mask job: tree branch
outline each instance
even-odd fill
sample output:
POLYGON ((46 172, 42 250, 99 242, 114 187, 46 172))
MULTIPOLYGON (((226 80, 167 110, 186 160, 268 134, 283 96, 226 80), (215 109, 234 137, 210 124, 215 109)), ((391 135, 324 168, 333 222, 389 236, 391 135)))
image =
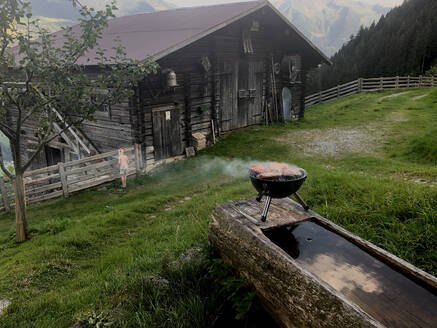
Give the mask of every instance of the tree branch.
MULTIPOLYGON (((82 119, 73 123, 71 123, 67 125, 60 131, 51 136, 46 136, 40 143, 40 144, 37 149, 32 155, 25 165, 23 165, 23 172, 25 172, 30 165, 33 160, 37 157, 44 147, 46 145, 66 131, 73 126, 77 125, 85 120, 85 118, 82 118, 82 119)), ((47 131, 49 133, 46 135, 49 135, 50 131, 53 130, 53 126, 54 122, 52 121, 50 124, 51 128, 47 131)))
POLYGON ((0 167, 2 170, 6 175, 7 176, 12 180, 14 178, 12 174, 8 171, 4 164, 3 155, 1 147, 0 148, 0 167))

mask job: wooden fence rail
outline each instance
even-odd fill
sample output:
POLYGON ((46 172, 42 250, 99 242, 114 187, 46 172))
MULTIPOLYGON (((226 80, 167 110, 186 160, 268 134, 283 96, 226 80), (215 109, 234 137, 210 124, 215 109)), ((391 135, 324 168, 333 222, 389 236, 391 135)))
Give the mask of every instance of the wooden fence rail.
POLYGON ((375 91, 385 89, 411 88, 432 87, 437 86, 437 77, 425 77, 421 76, 417 77, 409 77, 411 76, 401 77, 397 76, 397 77, 364 78, 357 79, 357 80, 334 87, 305 97, 305 107, 307 108, 312 106, 318 104, 333 100, 357 93, 369 91, 375 91))
MULTIPOLYGON (((101 184, 119 179, 118 150, 109 152, 65 163, 60 163, 56 165, 24 173, 26 198, 27 204, 32 204, 51 199, 62 197, 66 197, 70 194, 75 192, 97 186, 101 184)), ((15 197, 13 183, 9 178, 4 177, 0 177, 0 190, 1 194, 0 201, 0 211, 8 211, 15 206, 15 197)), ((128 175, 141 174, 143 170, 143 166, 141 148, 137 145, 123 149, 129 160, 128 175)))

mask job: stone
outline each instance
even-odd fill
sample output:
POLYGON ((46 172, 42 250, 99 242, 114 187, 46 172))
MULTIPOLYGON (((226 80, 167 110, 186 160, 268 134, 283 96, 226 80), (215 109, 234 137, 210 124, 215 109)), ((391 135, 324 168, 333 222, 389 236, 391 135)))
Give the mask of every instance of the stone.
POLYGON ((87 321, 83 320, 82 320, 78 322, 73 325, 72 328, 86 328, 90 327, 90 325, 87 321))
POLYGON ((180 255, 179 259, 173 262, 172 264, 174 269, 178 269, 185 265, 199 265, 206 260, 206 256, 205 255, 200 247, 194 247, 190 249, 189 249, 180 255))
POLYGON ((195 151, 194 147, 188 147, 185 149, 187 158, 192 157, 196 156, 195 155, 195 151))
POLYGON ((10 306, 11 302, 10 300, 6 299, 0 299, 0 316, 4 315, 6 312, 8 307, 10 306))
POLYGON ((143 278, 144 283, 151 285, 155 288, 159 290, 162 290, 168 288, 169 284, 169 282, 167 279, 157 276, 147 276, 143 278))

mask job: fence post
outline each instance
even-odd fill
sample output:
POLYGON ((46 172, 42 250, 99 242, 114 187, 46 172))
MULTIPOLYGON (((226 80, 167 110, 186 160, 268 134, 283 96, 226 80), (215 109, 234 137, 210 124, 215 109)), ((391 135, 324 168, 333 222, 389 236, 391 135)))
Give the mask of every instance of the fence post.
POLYGON ((66 197, 68 196, 68 189, 67 178, 65 172, 65 168, 64 163, 58 163, 58 168, 60 176, 61 183, 63 192, 63 196, 66 197))
POLYGON ((383 89, 383 77, 380 77, 380 89, 383 89))
POLYGON ((364 79, 360 78, 356 81, 358 81, 358 93, 361 93, 362 91, 363 84, 363 80, 364 79))
POLYGON ((399 88, 399 76, 396 76, 395 88, 397 88, 395 89, 399 88))
POLYGON ((419 87, 422 87, 422 75, 420 75, 419 78, 419 87))
POLYGON ((340 94, 340 85, 337 85, 337 100, 339 98, 340 94))
POLYGON ((407 81, 407 88, 410 88, 410 77, 408 74, 407 81))
POLYGON ((141 149, 139 144, 135 144, 134 147, 135 153, 135 157, 136 173, 137 177, 140 177, 141 175, 141 160, 142 162, 141 153, 141 149))
POLYGON ((9 199, 6 188, 5 184, 4 179, 3 177, 0 177, 0 190, 2 194, 3 204, 4 202, 5 211, 10 211, 10 206, 9 199))

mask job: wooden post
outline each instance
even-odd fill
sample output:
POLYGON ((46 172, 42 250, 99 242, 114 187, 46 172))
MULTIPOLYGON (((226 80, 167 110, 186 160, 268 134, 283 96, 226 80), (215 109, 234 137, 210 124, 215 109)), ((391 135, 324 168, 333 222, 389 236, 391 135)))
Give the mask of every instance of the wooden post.
POLYGON ((422 75, 420 75, 419 78, 419 87, 422 87, 422 75))
POLYGON ((408 74, 407 81, 407 87, 410 88, 410 77, 408 74))
POLYGON ((399 76, 396 76, 395 88, 397 88, 395 89, 399 88, 399 76))
POLYGON ((58 163, 58 168, 61 182, 62 186, 63 194, 64 197, 68 197, 68 188, 67 177, 65 173, 65 168, 64 163, 58 163))
POLYGON ((363 84, 363 80, 364 79, 360 78, 358 80, 358 93, 361 93, 362 91, 363 84))
POLYGON ((139 177, 141 176, 141 149, 139 144, 135 144, 134 146, 135 156, 136 174, 138 178, 139 177))
POLYGON ((216 138, 215 133, 214 120, 211 120, 212 135, 213 139, 213 144, 216 144, 216 138))
POLYGON ((383 89, 383 77, 380 77, 380 89, 383 89))
POLYGON ((337 100, 339 98, 340 94, 340 85, 337 85, 337 100))
POLYGON ((4 205, 5 211, 10 211, 10 205, 9 198, 7 192, 6 186, 5 185, 4 178, 2 177, 0 177, 0 190, 2 194, 2 197, 4 205))

